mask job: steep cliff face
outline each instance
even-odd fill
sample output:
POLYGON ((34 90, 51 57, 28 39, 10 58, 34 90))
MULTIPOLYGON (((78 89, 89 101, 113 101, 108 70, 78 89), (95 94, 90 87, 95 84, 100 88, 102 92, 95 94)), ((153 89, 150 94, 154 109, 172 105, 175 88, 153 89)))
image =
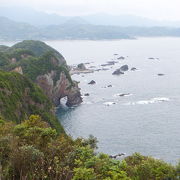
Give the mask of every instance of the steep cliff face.
MULTIPOLYGON (((66 97, 67 97, 67 106, 72 106, 80 104, 82 101, 80 90, 76 81, 72 81, 66 62, 63 56, 58 52, 44 43, 39 41, 24 41, 19 43, 8 49, 6 49, 3 55, 8 54, 9 59, 7 63, 3 63, 6 65, 0 67, 2 69, 9 71, 14 71, 24 75, 33 81, 41 87, 44 92, 51 100, 57 107, 60 103, 60 99, 66 97)), ((0 57, 0 62, 2 61, 0 57)))
POLYGON ((57 106, 61 103, 60 102, 61 98, 67 97, 67 101, 66 105, 68 106, 72 106, 80 104, 82 101, 82 100, 79 87, 78 88, 78 83, 74 81, 72 82, 69 81, 64 72, 59 73, 59 77, 55 84, 54 85, 54 81, 57 75, 57 72, 55 71, 51 71, 50 73, 43 75, 38 76, 36 80, 36 82, 44 91, 47 96, 52 100, 56 107, 57 106))

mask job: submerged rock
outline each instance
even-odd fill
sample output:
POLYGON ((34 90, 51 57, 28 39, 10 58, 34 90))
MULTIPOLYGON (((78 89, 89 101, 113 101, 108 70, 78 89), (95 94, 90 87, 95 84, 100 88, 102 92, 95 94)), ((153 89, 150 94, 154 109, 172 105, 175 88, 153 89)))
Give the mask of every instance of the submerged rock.
POLYGON ((89 93, 85 93, 84 96, 90 96, 90 94, 89 93))
POLYGON ((91 84, 92 85, 97 83, 93 80, 92 80, 87 84, 91 84))
POLYGON ((160 76, 164 76, 166 74, 160 73, 156 75, 160 76))
POLYGON ((131 94, 129 93, 122 93, 124 94, 119 94, 120 97, 129 96, 131 94))
POLYGON ((107 63, 113 65, 119 62, 117 61, 107 61, 107 63))
POLYGON ((123 71, 128 71, 129 69, 128 65, 124 65, 120 67, 120 70, 123 71))
POLYGON ((119 62, 116 61, 109 61, 105 64, 101 64, 101 66, 109 66, 116 65, 114 64, 119 62))
POLYGON ((77 68, 80 70, 86 70, 86 66, 82 63, 81 63, 77 65, 77 68))
POLYGON ((112 85, 108 85, 107 87, 112 87, 112 85))
POLYGON ((96 66, 91 66, 88 68, 96 68, 96 66))
POLYGON ((109 66, 112 64, 101 64, 102 67, 109 66))
POLYGON ((159 60, 159 58, 150 57, 147 59, 152 60, 159 60))
POLYGON ((103 68, 100 70, 105 71, 110 70, 107 68, 103 68))
POLYGON ((138 69, 134 67, 133 68, 132 66, 131 71, 136 71, 138 69))
POLYGON ((102 70, 103 69, 94 69, 96 70, 93 70, 98 72, 102 70))
POLYGON ((125 73, 123 72, 119 69, 115 70, 112 74, 113 75, 120 75, 125 73))
POLYGON ((115 105, 117 103, 113 102, 104 102, 106 103, 102 103, 107 106, 115 105))
POLYGON ((126 58, 122 56, 117 58, 119 60, 124 60, 126 58))

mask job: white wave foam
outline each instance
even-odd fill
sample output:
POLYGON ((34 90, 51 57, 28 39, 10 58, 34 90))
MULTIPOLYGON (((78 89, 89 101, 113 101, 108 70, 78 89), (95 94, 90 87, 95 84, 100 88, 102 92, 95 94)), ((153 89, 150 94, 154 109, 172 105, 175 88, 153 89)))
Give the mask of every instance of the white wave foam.
POLYGON ((88 101, 84 101, 80 104, 86 104, 89 105, 94 103, 89 101, 88 101))
POLYGON ((154 98, 147 100, 142 100, 135 102, 129 102, 124 105, 144 105, 157 103, 166 102, 170 101, 170 99, 165 97, 156 97, 158 98, 154 98))

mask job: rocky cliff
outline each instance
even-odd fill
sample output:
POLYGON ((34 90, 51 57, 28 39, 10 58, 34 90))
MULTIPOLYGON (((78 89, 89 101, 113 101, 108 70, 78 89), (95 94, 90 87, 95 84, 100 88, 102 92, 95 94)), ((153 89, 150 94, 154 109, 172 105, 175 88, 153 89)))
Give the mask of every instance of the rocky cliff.
MULTIPOLYGON (((0 67, 4 70, 11 71, 15 71, 26 76, 40 86, 44 92, 51 100, 57 107, 60 103, 61 98, 67 97, 67 106, 72 106, 80 104, 82 101, 80 90, 77 82, 73 81, 70 76, 68 67, 64 58, 60 53, 55 50, 44 43, 39 41, 24 41, 15 45, 10 48, 6 48, 6 49, 3 53, 2 57, 8 54, 8 63, 3 63, 6 65, 0 67)), ((0 65, 3 60, 2 61, 0 57, 0 65)))
POLYGON ((55 84, 54 83, 54 79, 55 79, 57 75, 57 71, 53 71, 53 69, 50 73, 43 75, 38 76, 36 80, 36 82, 44 91, 47 96, 53 101, 56 106, 58 106, 60 103, 61 98, 67 97, 67 106, 72 106, 80 104, 82 101, 82 100, 79 87, 78 88, 78 83, 74 81, 72 82, 67 78, 65 73, 63 72, 62 71, 59 75, 59 77, 55 84))

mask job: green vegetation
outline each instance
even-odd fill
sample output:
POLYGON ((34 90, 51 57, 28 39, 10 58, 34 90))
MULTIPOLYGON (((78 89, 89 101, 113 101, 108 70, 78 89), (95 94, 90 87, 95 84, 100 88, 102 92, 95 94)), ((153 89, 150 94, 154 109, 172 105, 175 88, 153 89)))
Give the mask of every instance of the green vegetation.
POLYGON ((63 72, 69 80, 71 86, 74 84, 69 73, 68 68, 64 59, 62 55, 54 49, 42 42, 29 40, 18 43, 11 47, 1 46, 0 57, 0 76, 0 113, 6 120, 13 121, 19 123, 24 119, 25 119, 31 114, 36 114, 41 115, 41 117, 59 132, 63 132, 63 129, 59 123, 57 119, 52 112, 53 110, 53 106, 50 101, 43 93, 41 89, 36 86, 32 81, 36 82, 38 76, 47 74, 54 70, 54 75, 53 80, 55 85, 60 78, 60 74, 63 72), (6 73, 2 71, 12 71, 19 66, 23 73, 23 76, 19 74, 15 73, 6 73))
POLYGON ((18 125, 9 122, 5 122, 1 117, 0 124, 0 178, 4 180, 18 179, 23 180, 23 179, 32 180, 30 179, 39 180, 43 179, 46 180, 71 180, 127 180, 178 180, 180 174, 179 169, 179 165, 176 167, 159 160, 149 157, 143 156, 137 153, 130 156, 121 161, 112 159, 106 154, 95 154, 96 143, 96 139, 91 136, 89 139, 79 139, 73 140, 64 134, 58 135, 56 130, 52 128, 39 117, 41 116, 31 115, 29 119, 18 125))
POLYGON ((16 44, 10 48, 9 49, 8 51, 10 52, 18 49, 28 50, 32 52, 33 52, 34 55, 38 57, 43 55, 48 52, 50 52, 58 59, 63 60, 63 63, 65 63, 63 56, 57 51, 53 48, 44 43, 45 42, 39 41, 29 40, 25 40, 21 42, 16 44))
POLYGON ((97 147, 97 139, 92 136, 87 139, 79 138, 75 140, 65 134, 63 129, 53 112, 53 106, 51 102, 37 85, 33 83, 39 75, 47 74, 53 70, 56 76, 53 78, 54 84, 59 80, 61 72, 64 72, 69 81, 73 84, 66 64, 63 57, 56 51, 43 43, 38 41, 24 41, 10 48, 6 47, 0 47, 0 76, 0 179, 5 180, 95 180, 177 180, 180 176, 180 164, 176 167, 162 161, 136 153, 120 161, 113 159, 106 154, 97 154, 95 151, 97 147), (6 72, 1 70, 10 71, 17 67, 21 67, 24 75, 14 72, 6 72))
MULTIPOLYGON (((16 66, 21 66, 23 70, 23 74, 30 79, 34 81, 36 80, 36 79, 39 75, 43 75, 49 73, 53 70, 56 71, 55 83, 58 79, 59 81, 60 73, 63 72, 64 72, 69 79, 70 82, 72 82, 71 78, 67 69, 65 66, 58 66, 58 61, 54 55, 50 52, 47 52, 47 53, 40 57, 33 57, 31 56, 25 59, 23 59, 16 64, 16 66)), ((12 66, 7 67, 9 68, 12 68, 12 66)), ((12 69, 8 69, 10 70, 12 69)))
POLYGON ((31 114, 36 114, 41 115, 44 120, 50 124, 50 125, 58 130, 58 132, 63 132, 62 128, 57 119, 52 112, 53 110, 53 106, 50 101, 44 94, 41 89, 30 80, 26 77, 14 72, 6 72, 0 71, 0 114, 4 119, 18 123, 27 118, 31 114))
POLYGON ((0 45, 0 52, 3 52, 9 48, 9 47, 4 45, 0 45))
POLYGON ((6 54, 2 52, 0 52, 0 69, 3 69, 4 67, 9 65, 10 63, 10 61, 7 55, 8 54, 6 54))
POLYGON ((51 72, 52 70, 56 72, 56 74, 54 78, 54 85, 58 79, 59 81, 60 73, 64 72, 70 83, 73 84, 73 82, 70 76, 66 62, 63 57, 59 52, 47 45, 43 42, 40 41, 26 40, 25 41, 18 43, 13 46, 9 48, 5 48, 4 52, 0 52, 0 68, 1 70, 10 71, 16 68, 17 67, 22 67, 23 74, 30 79, 34 81, 36 80, 36 79, 39 75, 43 75, 51 72))

